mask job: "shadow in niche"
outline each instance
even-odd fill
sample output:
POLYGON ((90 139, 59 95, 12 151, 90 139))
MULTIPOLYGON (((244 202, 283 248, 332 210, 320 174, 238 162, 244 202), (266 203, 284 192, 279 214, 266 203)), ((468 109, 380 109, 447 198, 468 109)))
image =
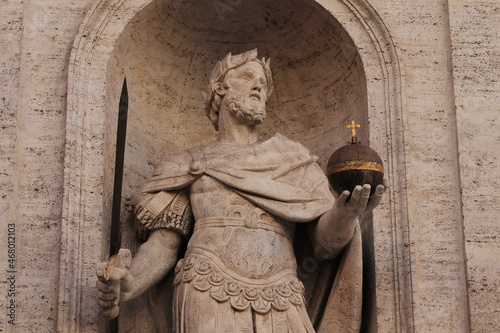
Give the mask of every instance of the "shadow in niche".
MULTIPOLYGON (((339 22, 321 6, 312 0, 268 1, 247 0, 229 2, 221 7, 219 1, 164 1, 154 1, 140 12, 127 26, 118 40, 110 65, 109 82, 117 82, 126 75, 130 99, 124 167, 123 197, 128 197, 139 189, 141 185, 151 174, 153 164, 169 155, 213 140, 216 134, 204 113, 200 91, 206 88, 209 74, 216 62, 228 52, 237 53, 258 47, 260 56, 270 57, 276 89, 269 102, 267 119, 262 127, 262 139, 269 138, 277 132, 302 143, 319 157, 323 168, 332 152, 349 141, 349 131, 342 129, 353 119, 362 125, 359 135, 368 144, 368 119, 365 75, 360 57, 354 44, 339 22)), ((365 304, 363 308, 363 332, 374 332, 375 309, 373 254, 373 238, 370 217, 363 231, 364 282, 365 304)), ((120 325, 120 332, 131 332, 141 324, 138 316, 150 317, 138 302, 124 310, 120 325)), ((132 224, 123 225, 122 246, 135 250, 139 246, 132 224)), ((141 326, 141 332, 152 332, 152 328, 141 326)), ((121 82, 108 87, 117 90, 121 88, 121 82)))
POLYGON ((377 332, 376 317, 376 294, 375 271, 374 246, 373 231, 373 217, 371 213, 360 218, 360 223, 362 232, 363 258, 363 301, 362 316, 363 320, 362 322, 361 333, 373 333, 377 332))

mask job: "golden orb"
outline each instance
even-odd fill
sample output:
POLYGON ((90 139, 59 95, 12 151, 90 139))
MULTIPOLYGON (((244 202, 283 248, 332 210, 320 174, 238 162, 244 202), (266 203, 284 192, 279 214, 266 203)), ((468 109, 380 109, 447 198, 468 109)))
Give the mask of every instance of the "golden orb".
POLYGON ((327 168, 327 174, 330 184, 335 191, 339 194, 346 190, 352 192, 356 185, 371 184, 371 196, 374 193, 377 186, 383 184, 384 174, 384 169, 382 161, 380 157, 374 150, 369 147, 357 142, 356 129, 360 127, 353 120, 351 125, 347 127, 352 129, 352 139, 351 143, 336 150, 330 157, 327 168))

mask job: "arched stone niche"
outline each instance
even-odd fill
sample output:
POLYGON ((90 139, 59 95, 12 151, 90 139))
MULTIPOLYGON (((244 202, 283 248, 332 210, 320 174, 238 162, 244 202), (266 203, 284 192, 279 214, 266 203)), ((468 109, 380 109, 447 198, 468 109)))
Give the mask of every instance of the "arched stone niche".
MULTIPOLYGON (((151 165, 172 153, 212 141, 216 134, 204 113, 200 91, 206 87, 208 75, 216 62, 229 51, 237 53, 258 47, 260 56, 271 57, 276 90, 269 101, 268 116, 262 130, 262 139, 279 132, 304 144, 320 157, 324 166, 331 153, 350 139, 344 125, 353 118, 363 125, 360 137, 382 154, 392 186, 387 199, 373 219, 373 231, 369 219, 366 229, 371 296, 367 331, 403 331, 408 327, 411 314, 409 299, 407 249, 401 246, 407 237, 403 200, 394 194, 403 195, 399 181, 404 180, 399 98, 399 69, 390 37, 376 13, 366 1, 318 1, 306 0, 278 1, 210 1, 96 1, 84 22, 75 43, 69 75, 65 208, 61 273, 59 330, 66 332, 82 332, 96 328, 97 309, 94 300, 94 268, 97 261, 105 259, 108 247, 118 102, 123 78, 127 77, 129 100, 124 195, 132 194, 151 172, 151 165)), ((123 246, 137 246, 126 228, 123 246)))
POLYGON ((294 0, 290 1, 239 1, 237 6, 220 9, 211 2, 178 2, 174 6, 170 2, 154 1, 140 12, 123 31, 116 45, 109 68, 111 77, 107 87, 111 96, 110 110, 119 103, 117 99, 123 77, 127 77, 129 95, 128 142, 127 161, 131 172, 136 172, 144 177, 150 174, 147 161, 151 164, 174 152, 212 141, 216 133, 204 113, 201 91, 206 88, 209 74, 217 61, 230 51, 234 54, 258 47, 260 55, 271 58, 275 89, 269 103, 268 116, 262 127, 261 137, 265 139, 278 132, 303 143, 320 156, 324 164, 333 151, 349 140, 349 131, 344 128, 352 118, 363 124, 360 136, 368 142, 366 82, 360 58, 355 46, 341 25, 322 7, 313 1, 294 0))

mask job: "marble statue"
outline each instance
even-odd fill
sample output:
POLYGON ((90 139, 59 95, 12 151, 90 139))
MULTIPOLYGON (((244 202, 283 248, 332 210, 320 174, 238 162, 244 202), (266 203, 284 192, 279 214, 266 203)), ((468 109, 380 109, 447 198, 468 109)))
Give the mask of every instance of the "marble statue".
MULTIPOLYGON (((359 234, 357 216, 371 211, 378 205, 386 187, 380 184, 371 198, 369 185, 358 185, 350 194, 347 190, 335 197, 330 190, 327 179, 317 163, 317 159, 302 145, 278 134, 265 141, 259 141, 257 128, 266 116, 266 101, 274 88, 268 59, 257 59, 257 49, 234 56, 230 53, 217 64, 210 77, 208 90, 205 94, 206 114, 218 132, 218 139, 213 143, 176 154, 155 166, 153 175, 132 203, 140 229, 149 235, 132 260, 126 250, 98 267, 99 304, 104 315, 111 317, 118 315, 118 304, 132 299, 158 284, 169 272, 174 271, 171 309, 171 321, 164 330, 177 333, 214 332, 316 332, 306 308, 303 284, 297 274, 297 263, 294 248, 294 234, 298 224, 306 226, 302 236, 310 241, 318 258, 326 263, 342 254, 359 234), (187 243, 186 253, 178 254, 185 239, 187 243)), ((326 310, 334 316, 353 316, 354 320, 342 318, 337 321, 346 328, 339 328, 338 332, 359 330, 360 297, 354 303, 345 301, 353 291, 342 290, 332 309, 326 310)), ((322 325, 333 325, 324 317, 322 325)), ((351 280, 344 278, 334 286, 351 280)))

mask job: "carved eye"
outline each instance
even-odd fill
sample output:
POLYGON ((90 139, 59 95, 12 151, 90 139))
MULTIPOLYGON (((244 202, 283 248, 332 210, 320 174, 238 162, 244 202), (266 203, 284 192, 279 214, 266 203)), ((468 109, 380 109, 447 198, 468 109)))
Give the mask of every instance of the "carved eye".
POLYGON ((248 73, 243 73, 245 74, 242 74, 241 78, 246 81, 248 81, 252 80, 252 76, 248 73))

